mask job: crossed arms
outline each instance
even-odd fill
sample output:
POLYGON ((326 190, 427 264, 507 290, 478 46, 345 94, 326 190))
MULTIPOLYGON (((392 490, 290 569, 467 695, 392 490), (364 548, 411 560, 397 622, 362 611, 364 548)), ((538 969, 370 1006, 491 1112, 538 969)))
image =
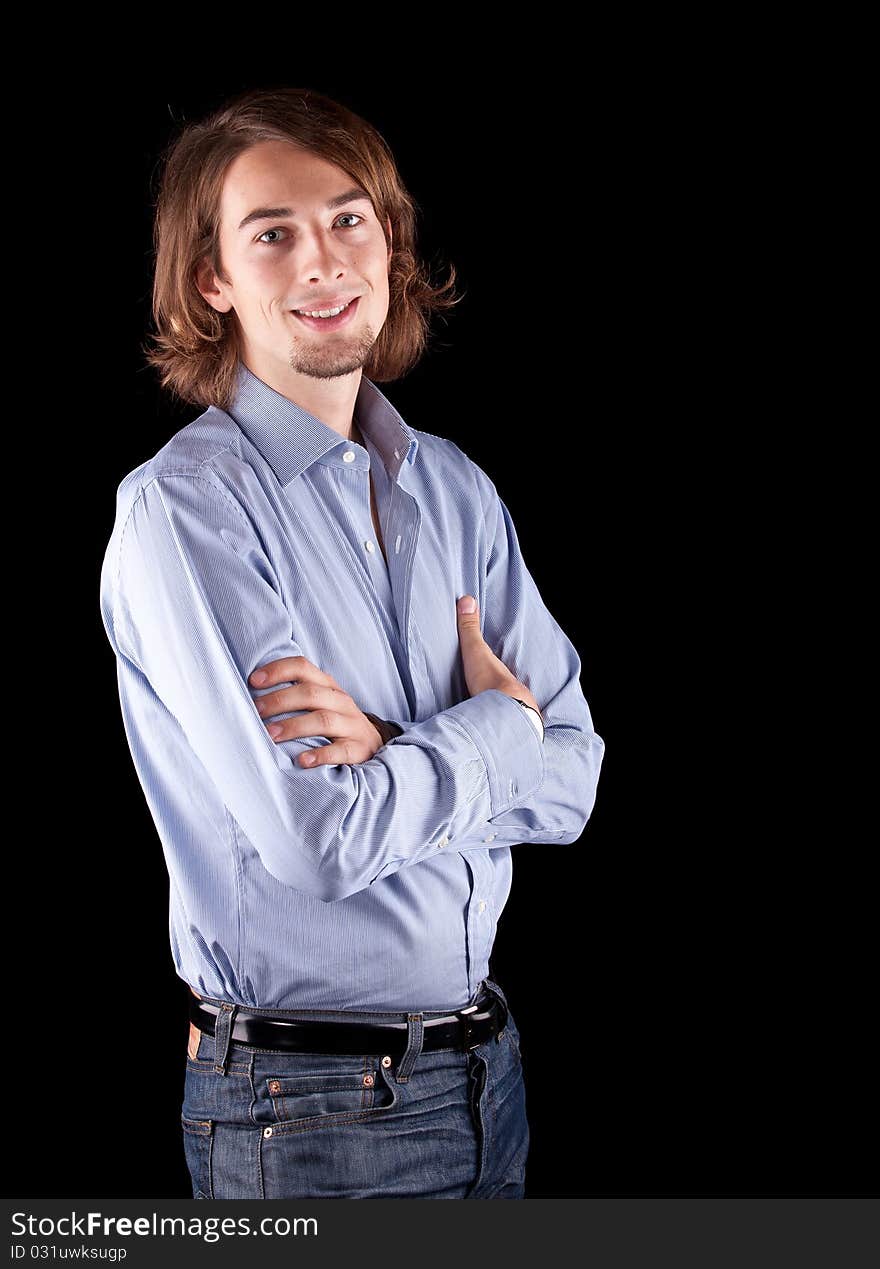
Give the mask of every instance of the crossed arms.
POLYGON ((364 755, 340 759, 329 752, 337 742, 329 712, 324 716, 331 745, 315 747, 315 721, 306 713, 284 722, 297 725, 278 743, 269 736, 250 677, 255 669, 299 657, 299 679, 278 710, 327 708, 308 692, 347 693, 308 660, 293 635, 290 613, 273 583, 273 570, 244 508, 211 471, 154 477, 138 494, 121 536, 112 630, 117 652, 132 661, 176 720, 228 809, 273 877, 327 902, 345 898, 402 868, 414 866, 442 850, 485 850, 520 842, 573 842, 580 836, 592 810, 604 747, 579 686, 579 655, 547 610, 522 559, 509 513, 486 475, 475 466, 492 541, 483 588, 483 662, 491 685, 421 722, 405 724, 403 734, 381 745, 382 735, 349 696, 343 711, 365 747, 364 755), (514 695, 541 705, 547 729, 543 746, 514 695), (305 751, 319 755, 325 748, 327 760, 308 770, 299 759, 305 751))

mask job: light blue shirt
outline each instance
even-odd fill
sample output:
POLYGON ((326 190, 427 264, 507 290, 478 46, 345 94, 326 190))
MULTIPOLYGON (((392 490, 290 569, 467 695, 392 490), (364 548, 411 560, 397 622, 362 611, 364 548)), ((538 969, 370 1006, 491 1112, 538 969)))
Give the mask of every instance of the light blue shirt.
POLYGON ((452 441, 409 427, 376 385, 362 376, 354 413, 367 448, 346 439, 239 365, 236 396, 227 413, 211 406, 119 482, 114 525, 102 566, 100 600, 103 624, 115 655, 121 710, 133 761, 162 845, 170 879, 170 943, 177 974, 200 993, 259 1008, 393 1010, 460 1008, 483 980, 512 877, 511 844, 575 843, 591 815, 604 750, 579 682, 579 654, 547 609, 523 560, 511 516, 489 476, 452 441), (405 728, 366 762, 304 768, 295 760, 303 749, 332 742, 325 735, 274 742, 254 703, 263 690, 249 685, 251 671, 269 661, 300 654, 331 675, 362 709, 405 728), (538 700, 547 730, 543 744, 523 707, 499 689, 468 696, 460 652, 455 600, 466 593, 477 597, 483 634, 490 648, 538 700), (371 472, 388 560, 376 541, 370 506, 371 472))

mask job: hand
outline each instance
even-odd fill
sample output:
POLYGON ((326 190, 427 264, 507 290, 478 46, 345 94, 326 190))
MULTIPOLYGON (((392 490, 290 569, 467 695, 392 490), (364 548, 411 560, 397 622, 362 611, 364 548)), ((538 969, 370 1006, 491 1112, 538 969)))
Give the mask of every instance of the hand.
POLYGON ((457 614, 459 638, 466 683, 471 696, 490 689, 497 689, 515 698, 523 700, 541 714, 540 706, 528 688, 522 684, 493 652, 483 638, 480 628, 478 604, 472 596, 463 596, 474 604, 474 611, 466 614, 461 611, 461 598, 457 606, 457 614))
POLYGON ((282 681, 294 684, 255 698, 255 705, 262 718, 267 719, 288 711, 305 710, 310 712, 269 724, 269 733, 278 741, 321 735, 333 738, 334 743, 311 747, 297 757, 300 766, 355 764, 369 760, 385 742, 384 736, 333 678, 302 656, 277 659, 264 665, 250 675, 251 685, 263 688, 282 681), (261 672, 267 677, 260 682, 255 681, 261 672))

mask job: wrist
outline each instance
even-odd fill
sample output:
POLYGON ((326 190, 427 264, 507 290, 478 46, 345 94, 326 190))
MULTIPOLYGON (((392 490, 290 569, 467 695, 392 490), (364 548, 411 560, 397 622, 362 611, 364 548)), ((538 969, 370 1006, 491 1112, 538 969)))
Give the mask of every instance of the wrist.
POLYGON ((516 681, 497 689, 530 707, 536 711, 541 717, 543 722, 543 715, 536 699, 533 695, 522 683, 516 681))
POLYGON ((530 721, 534 727, 539 740, 543 743, 545 736, 545 728, 543 718, 540 711, 522 698, 515 698, 517 702, 524 710, 530 721))
POLYGON ((379 718, 373 714, 365 712, 365 715, 373 725, 378 732, 383 746, 387 744, 389 740, 402 733, 402 729, 390 722, 379 718))

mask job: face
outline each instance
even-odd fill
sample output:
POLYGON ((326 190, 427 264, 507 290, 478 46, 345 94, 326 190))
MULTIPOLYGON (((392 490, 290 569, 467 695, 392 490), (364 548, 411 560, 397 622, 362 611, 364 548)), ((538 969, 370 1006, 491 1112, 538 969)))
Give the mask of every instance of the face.
POLYGON ((224 274, 220 278, 204 261, 198 273, 199 291, 220 313, 234 310, 242 335, 242 361, 266 383, 294 386, 298 377, 328 380, 351 374, 361 369, 386 320, 389 304, 388 276, 391 251, 369 197, 350 193, 359 183, 337 166, 287 141, 260 142, 237 157, 227 171, 221 200, 220 253, 224 274), (296 310, 319 311, 335 308, 349 300, 349 307, 335 319, 299 317, 296 310), (251 220, 253 212, 273 208, 275 213, 251 220))

